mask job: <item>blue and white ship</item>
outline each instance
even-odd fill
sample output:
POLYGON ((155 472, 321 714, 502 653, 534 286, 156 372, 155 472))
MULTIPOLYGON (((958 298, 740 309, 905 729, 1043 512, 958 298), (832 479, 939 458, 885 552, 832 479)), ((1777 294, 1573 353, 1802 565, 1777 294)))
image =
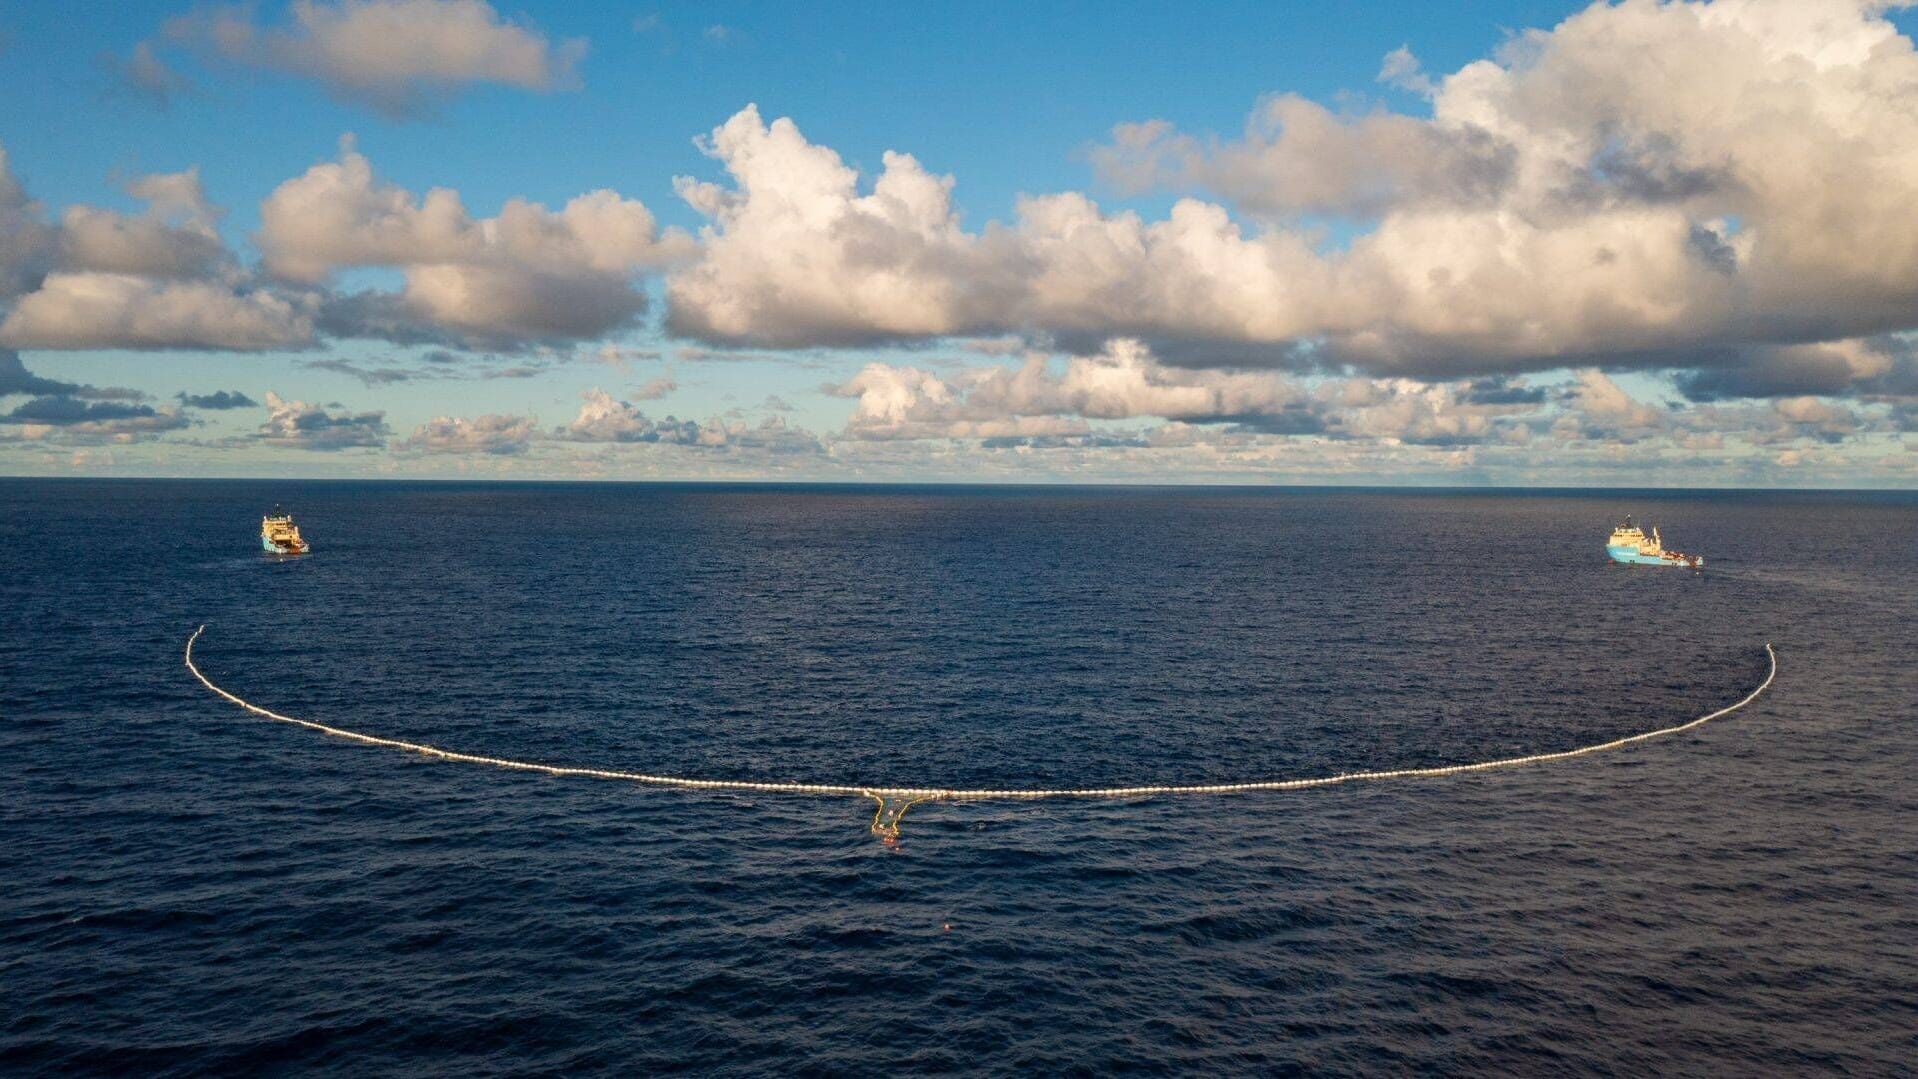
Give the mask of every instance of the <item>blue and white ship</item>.
POLYGON ((1698 569, 1704 565, 1704 557, 1666 550, 1655 524, 1649 537, 1627 516, 1624 523, 1615 528, 1607 540, 1606 550, 1612 560, 1620 563, 1642 565, 1680 566, 1698 569))

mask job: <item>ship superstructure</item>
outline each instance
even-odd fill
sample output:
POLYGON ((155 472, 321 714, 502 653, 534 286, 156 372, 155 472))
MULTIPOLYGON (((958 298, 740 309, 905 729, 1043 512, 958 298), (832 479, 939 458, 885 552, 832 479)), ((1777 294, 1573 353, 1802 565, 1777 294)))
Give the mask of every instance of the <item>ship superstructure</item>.
POLYGON ((1703 557, 1665 549, 1655 524, 1649 537, 1628 515, 1623 522, 1613 530, 1606 542, 1607 553, 1614 561, 1629 564, 1675 566, 1702 568, 1704 561, 1703 557))
POLYGON ((261 541, 263 549, 268 553, 280 555, 303 555, 311 549, 301 535, 290 514, 277 508, 273 513, 263 516, 261 528, 261 541))

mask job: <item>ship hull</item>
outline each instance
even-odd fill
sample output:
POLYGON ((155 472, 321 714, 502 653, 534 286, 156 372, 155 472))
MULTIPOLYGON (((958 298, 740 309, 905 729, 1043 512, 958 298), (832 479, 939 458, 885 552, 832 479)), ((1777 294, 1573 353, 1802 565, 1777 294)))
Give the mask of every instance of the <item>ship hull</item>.
POLYGON ((298 555, 306 553, 307 548, 303 546, 297 548, 285 547, 277 544, 263 536, 261 541, 263 549, 266 553, 278 555, 298 555))
MULTIPOLYGON (((1694 567, 1694 562, 1690 559, 1682 559, 1642 554, 1633 548, 1621 547, 1607 547, 1607 553, 1613 561, 1625 564, 1682 567, 1694 567)), ((1695 563, 1702 566, 1702 558, 1695 563)))

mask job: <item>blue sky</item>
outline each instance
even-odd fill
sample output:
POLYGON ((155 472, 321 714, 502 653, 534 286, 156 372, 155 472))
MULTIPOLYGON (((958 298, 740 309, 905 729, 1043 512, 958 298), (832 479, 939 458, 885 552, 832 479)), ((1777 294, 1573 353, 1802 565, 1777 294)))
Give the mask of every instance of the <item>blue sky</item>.
POLYGON ((1078 152, 1118 122, 1160 116, 1199 130, 1233 131, 1257 96, 1283 88, 1327 101, 1343 93, 1394 94, 1373 80, 1385 52, 1408 43, 1435 69, 1451 69, 1490 51, 1509 30, 1552 24, 1577 7, 1563 3, 1380 4, 1359 18, 1341 4, 1220 4, 1197 13, 1167 4, 976 4, 949 8, 742 4, 638 5, 519 4, 499 7, 556 38, 587 38, 579 91, 542 95, 482 86, 453 104, 434 122, 393 122, 284 76, 205 74, 196 93, 160 115, 131 99, 114 100, 99 54, 125 53, 191 4, 132 2, 100 6, 83 19, 56 5, 3 3, 0 18, 10 40, 6 142, 44 198, 114 199, 109 176, 206 164, 208 189, 242 232, 254 224, 247 211, 259 193, 329 153, 339 133, 353 131, 394 180, 416 189, 454 180, 473 204, 486 207, 518 194, 555 203, 592 186, 613 186, 692 224, 694 216, 671 204, 672 175, 712 170, 690 142, 750 101, 770 115, 791 116, 854 164, 876 164, 883 150, 905 148, 942 169, 965 169, 961 200, 970 214, 1003 215, 1017 192, 1083 188, 1091 178, 1078 152))
MULTIPOLYGON (((0 2, 0 150, 46 228, 75 205, 139 215, 130 181, 194 168, 232 261, 217 288, 320 308, 363 289, 394 297, 437 338, 313 328, 237 351, 173 334, 163 343, 22 327, 53 300, 22 284, 5 344, 40 379, 138 391, 151 411, 177 407, 177 393, 242 392, 260 407, 196 412, 163 424, 0 423, 0 473, 417 474, 1423 482, 1665 482, 1908 486, 1912 309, 1902 280, 1856 288, 1856 318, 1769 317, 1758 300, 1797 220, 1769 220, 1750 192, 1800 179, 1739 174, 1767 156, 1747 138, 1691 139, 1632 93, 1631 50, 1604 51, 1612 38, 1677 39, 1695 24, 1749 57, 1747 83, 1848 93, 1843 66, 1795 75, 1780 51, 1878 65, 1880 82, 1913 78, 1906 18, 1830 0, 1837 30, 1737 14, 1738 37, 1717 17, 1741 5, 1448 4, 1041 5, 486 5, 478 0, 314 0, 307 13, 340 20, 391 7, 426 37, 467 28, 538 52, 548 86, 530 88, 485 60, 430 80, 429 102, 402 115, 352 90, 282 3, 229 15, 272 49, 227 50, 205 26, 228 9, 131 2, 83 12, 0 2), (339 157, 346 134, 384 192, 452 188, 473 222, 520 198, 554 209, 599 188, 642 205, 659 227, 706 235, 633 257, 622 286, 651 300, 645 315, 527 341, 419 305, 431 255, 329 255, 323 276, 289 283, 261 256, 262 204, 279 186, 339 157), (1700 284, 1682 317, 1668 318, 1637 296, 1583 300, 1563 323, 1503 310, 1444 324, 1456 298, 1343 298, 1368 284, 1437 256, 1396 240, 1444 228, 1443 257, 1473 262, 1455 248, 1494 184, 1503 221, 1566 206, 1565 186, 1516 202, 1546 144, 1590 138, 1575 174, 1610 211, 1657 180, 1644 216, 1550 224, 1609 260, 1663 227, 1751 281, 1720 297, 1718 280, 1652 251, 1641 274, 1700 284), (694 144, 754 102, 764 135, 739 122, 740 143, 805 160, 832 154, 859 173, 862 196, 899 150, 934 177, 952 176, 951 201, 879 255, 858 246, 796 282, 777 277, 809 250, 771 247, 784 226, 702 214, 675 191, 680 176, 742 194, 737 161, 694 144), (1261 244, 1273 285, 1213 268, 1189 286, 1147 269, 1112 270, 1132 287, 1208 302, 1244 287, 1246 307, 1199 318, 1100 288, 1097 316, 1043 298, 1049 271, 1031 269, 1057 238, 1017 224, 1024 196, 1083 192, 1109 221, 1132 211, 1148 230, 1189 197, 1261 244), (1612 64, 1618 101, 1595 121, 1564 104, 1563 73, 1612 64), (406 441, 431 420, 535 420, 481 437, 406 441), (845 311, 772 311, 801 285, 834 290, 845 272, 845 311), (587 434, 581 396, 597 387, 623 405, 615 428, 587 434), (176 81, 163 101, 125 74, 139 46, 176 81), (1246 126, 1274 94, 1324 106, 1325 131, 1309 110, 1246 126), (334 421, 375 412, 383 419, 332 445, 288 431, 349 430, 334 421), (1020 231, 1020 253, 987 259, 989 221, 1020 231), (949 296, 1011 286, 1020 315, 949 296), (1387 84, 1380 65, 1401 46, 1416 56, 1415 74, 1387 84), (1151 120, 1160 133, 1124 153, 1114 126, 1151 120), (1320 271, 1347 284, 1301 300, 1292 283, 1320 271), (276 435, 266 393, 307 407, 276 435), (1460 71, 1497 69, 1512 89, 1488 95, 1460 71), (726 435, 773 420, 805 438, 726 435), (917 245, 951 213, 954 228, 933 256, 917 245), (668 413, 705 433, 657 437, 668 413), (1340 256, 1379 239, 1378 267, 1340 256), (1035 373, 1017 393, 993 382, 1029 365, 1035 373), (878 285, 861 261, 898 259, 878 285), (1283 251, 1296 235, 1319 262, 1283 251), (804 138, 779 142, 783 116, 804 138)), ((50 294, 102 268, 45 253, 23 280, 50 294)), ((540 266, 561 305, 603 277, 540 266)), ((1895 169, 1904 132, 1889 121, 1871 133, 1895 169)), ((1535 282, 1552 269, 1504 266, 1535 282)), ((32 397, 0 395, 0 416, 32 397)))

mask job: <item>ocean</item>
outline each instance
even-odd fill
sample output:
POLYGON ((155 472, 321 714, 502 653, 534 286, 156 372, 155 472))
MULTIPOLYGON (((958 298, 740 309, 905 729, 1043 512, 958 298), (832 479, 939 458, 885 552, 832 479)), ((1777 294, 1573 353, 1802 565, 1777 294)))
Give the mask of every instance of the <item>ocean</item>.
POLYGON ((1918 494, 1870 493, 0 480, 0 1069, 7 1072, 702 1073, 1912 1074, 1918 1040, 1918 494), (873 804, 857 798, 672 790, 439 761, 270 722, 214 697, 182 665, 183 644, 204 623, 195 662, 232 693, 298 718, 483 755, 694 777, 884 786, 1037 787, 1239 782, 1448 764, 1567 749, 1695 719, 1751 692, 1778 651, 1777 681, 1749 707, 1687 733, 1586 758, 1466 775, 1240 795, 919 804, 890 845, 869 830, 873 804), (1629 512, 1708 561, 1703 572, 1609 564, 1603 538, 1629 512), (258 551, 258 517, 278 501, 293 511, 314 553, 280 561, 258 551))

